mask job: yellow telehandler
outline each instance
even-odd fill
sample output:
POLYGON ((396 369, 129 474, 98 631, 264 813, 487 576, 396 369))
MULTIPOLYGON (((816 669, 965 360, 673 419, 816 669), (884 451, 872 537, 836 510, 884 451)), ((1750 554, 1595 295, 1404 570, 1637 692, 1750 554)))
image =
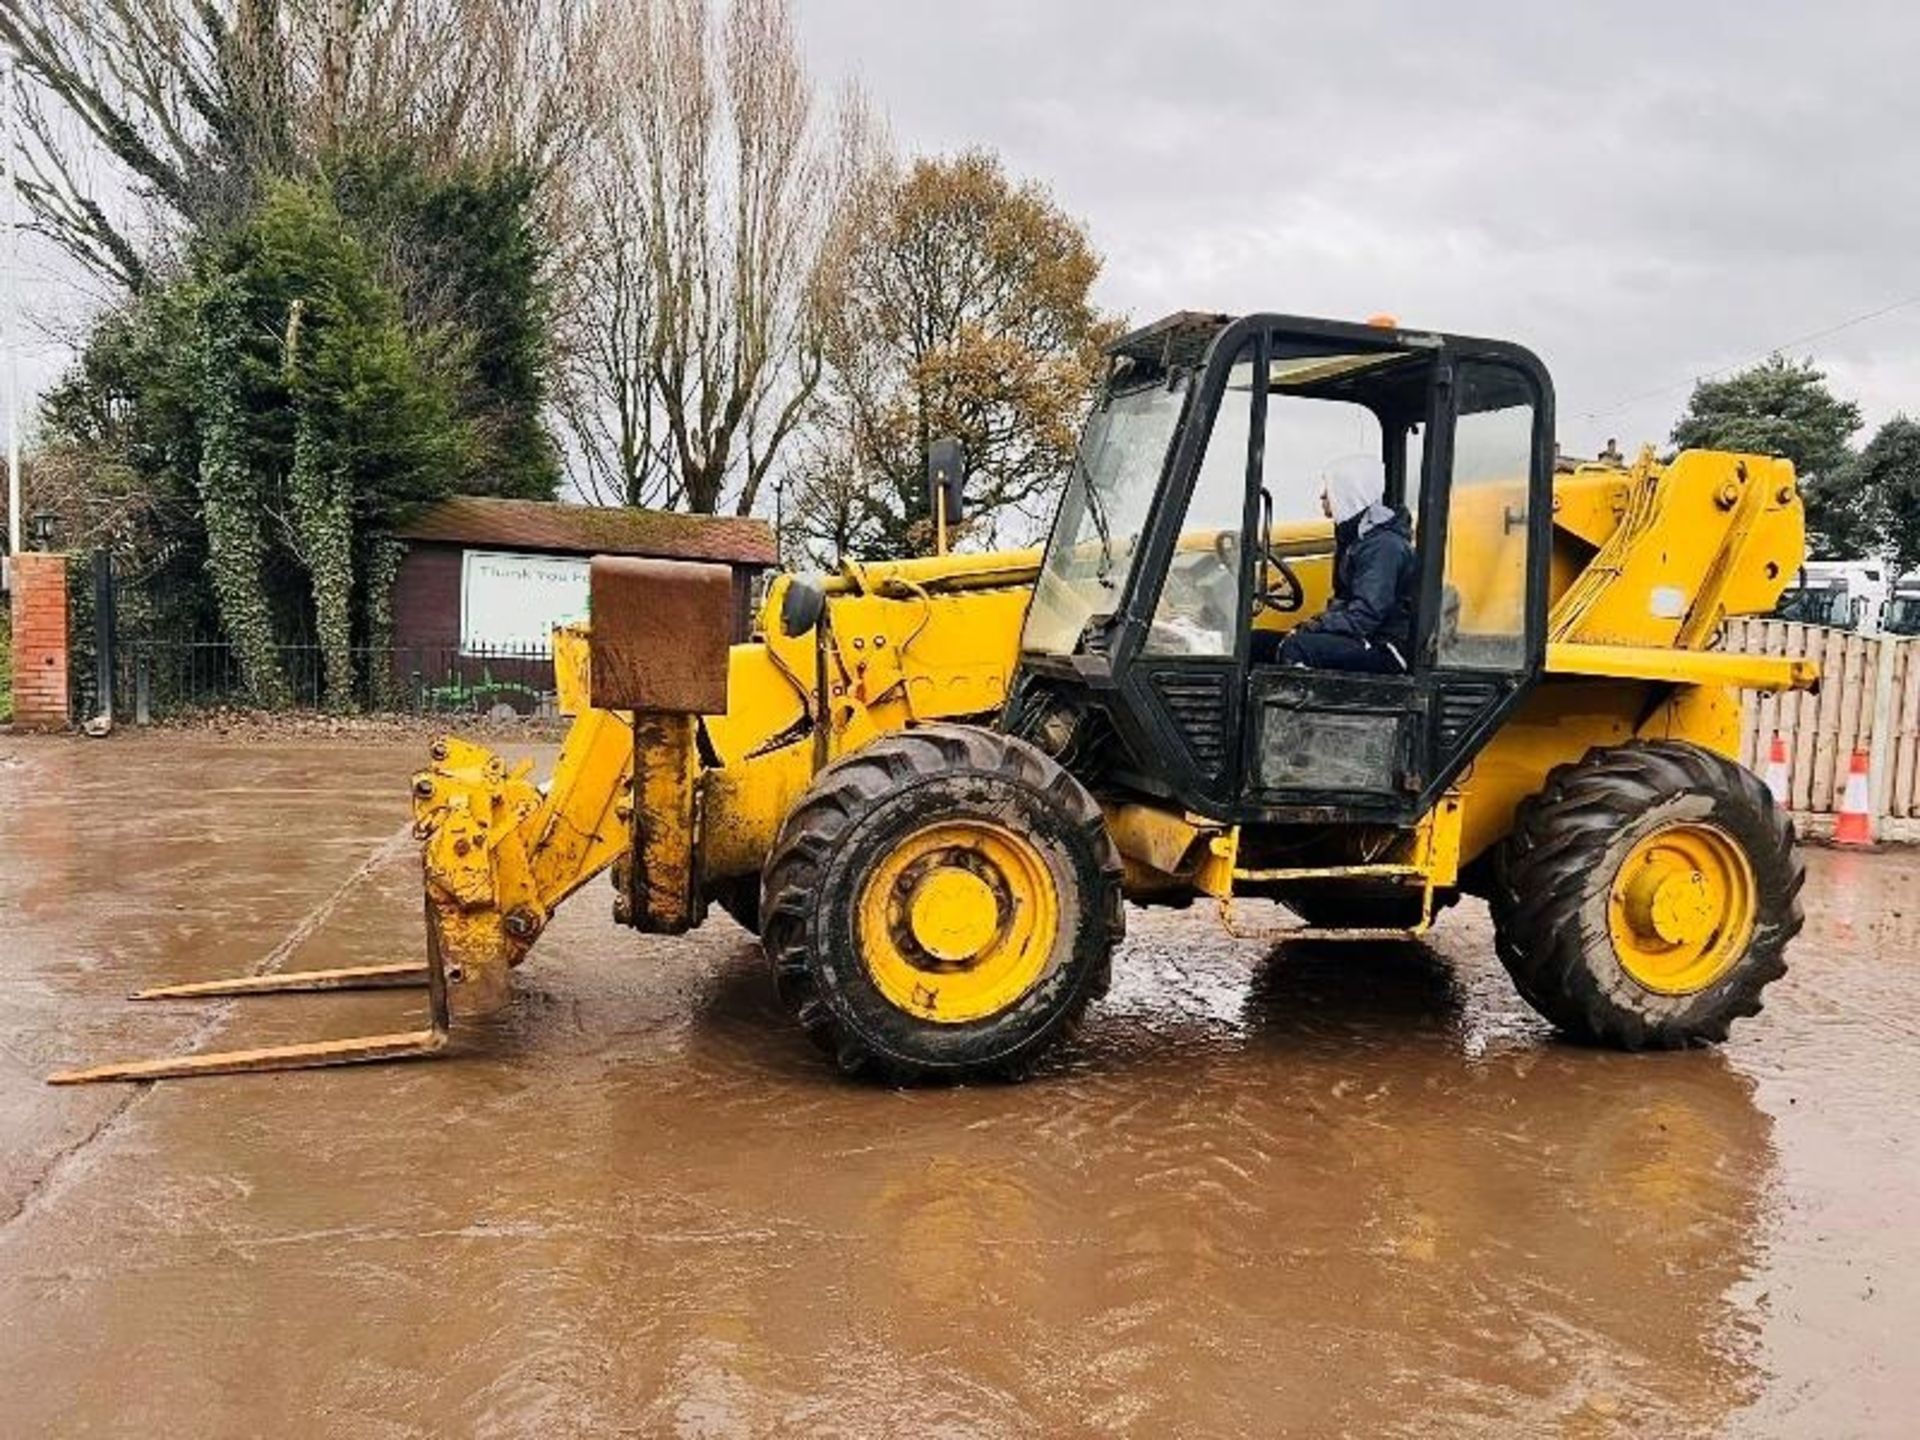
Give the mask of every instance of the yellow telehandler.
POLYGON ((176 997, 412 982, 427 986, 431 1020, 422 1032, 96 1067, 57 1080, 140 1079, 433 1054, 458 1016, 494 1010, 558 905, 597 873, 612 870, 615 920, 649 933, 682 933, 719 905, 761 939, 779 995, 842 1069, 896 1081, 1017 1072, 1054 1044, 1107 985, 1128 902, 1276 899, 1316 930, 1351 937, 1420 932, 1461 892, 1488 900, 1500 955, 1524 999, 1570 1037, 1632 1049, 1721 1040, 1734 1018, 1755 1013, 1801 923, 1802 864, 1788 820, 1737 755, 1741 689, 1811 688, 1810 663, 1715 649, 1725 616, 1768 611, 1803 559, 1803 512, 1789 463, 1761 456, 1697 452, 1557 471, 1552 384, 1538 359, 1518 346, 1379 323, 1180 313, 1117 340, 1044 550, 844 565, 834 575, 775 578, 754 641, 728 647, 727 575, 708 565, 601 558, 592 566, 590 622, 556 636, 557 691, 573 723, 548 786, 471 743, 442 740, 413 786, 426 892, 426 962, 244 978, 143 992, 176 997), (1358 453, 1384 474, 1386 502, 1410 513, 1418 575, 1411 651, 1384 674, 1270 664, 1271 640, 1324 609, 1332 583, 1333 528, 1314 508, 1327 466, 1358 453))

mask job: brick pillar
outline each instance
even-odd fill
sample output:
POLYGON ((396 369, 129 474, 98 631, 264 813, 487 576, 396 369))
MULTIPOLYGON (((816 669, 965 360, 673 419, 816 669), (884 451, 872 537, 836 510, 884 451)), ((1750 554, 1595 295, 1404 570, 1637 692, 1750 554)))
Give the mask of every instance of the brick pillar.
POLYGON ((26 553, 12 557, 11 629, 13 724, 27 728, 65 728, 69 721, 67 558, 64 554, 26 553))

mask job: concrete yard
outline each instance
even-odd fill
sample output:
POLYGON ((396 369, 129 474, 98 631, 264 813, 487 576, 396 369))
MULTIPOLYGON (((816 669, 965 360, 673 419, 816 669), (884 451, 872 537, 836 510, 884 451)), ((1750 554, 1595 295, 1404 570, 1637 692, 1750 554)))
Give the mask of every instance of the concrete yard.
POLYGON ((690 938, 646 939, 612 925, 604 880, 567 907, 521 971, 512 1014, 433 1063, 70 1090, 40 1083, 66 1064, 418 1024, 412 994, 136 1006, 134 987, 248 970, 297 935, 290 969, 417 957, 423 944, 405 785, 424 744, 135 733, 101 742, 0 737, 0 1430, 3 1436, 1131 1435, 1911 1435, 1920 1304, 1920 856, 1814 851, 1794 969, 1724 1050, 1628 1057, 1558 1044, 1509 988, 1476 902, 1447 914, 1428 947, 1278 945, 1224 934, 1210 908, 1132 914, 1113 992, 1066 1051, 1026 1085, 897 1092, 842 1080, 777 1009, 752 939, 719 915, 690 938))

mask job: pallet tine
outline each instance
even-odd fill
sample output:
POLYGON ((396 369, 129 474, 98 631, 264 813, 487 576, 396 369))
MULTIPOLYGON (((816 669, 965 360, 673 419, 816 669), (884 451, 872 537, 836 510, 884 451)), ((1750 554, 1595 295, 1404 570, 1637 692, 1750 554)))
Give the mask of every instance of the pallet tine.
POLYGON ((169 998, 183 994, 232 995, 373 987, 404 983, 399 976, 405 970, 427 982, 430 1022, 425 1030, 125 1062, 62 1072, 48 1077, 49 1084, 69 1085, 325 1067, 426 1057, 439 1053, 449 1043, 450 1019, 445 972, 436 930, 428 916, 428 959, 425 965, 352 967, 348 970, 312 972, 306 978, 299 975, 249 977, 143 992, 139 998, 169 998), (319 985, 297 983, 312 976, 321 978, 319 985))
POLYGON ((427 963, 402 962, 386 964, 273 974, 241 976, 147 988, 133 993, 129 998, 139 1001, 292 993, 305 993, 427 985, 429 978, 427 963))

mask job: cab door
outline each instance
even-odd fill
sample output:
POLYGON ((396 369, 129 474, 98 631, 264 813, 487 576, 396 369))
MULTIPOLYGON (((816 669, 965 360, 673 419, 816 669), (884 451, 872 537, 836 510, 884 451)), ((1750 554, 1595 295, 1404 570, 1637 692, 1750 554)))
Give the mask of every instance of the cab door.
POLYGON ((1544 656, 1552 498, 1552 395, 1544 373, 1531 356, 1510 347, 1490 346, 1461 353, 1442 366, 1433 431, 1441 443, 1429 445, 1421 510, 1425 589, 1421 598, 1418 672, 1430 702, 1429 764, 1422 788, 1428 801, 1464 768, 1539 674, 1544 656))
POLYGON ((1247 680, 1245 812, 1251 818, 1359 818, 1399 824, 1422 814, 1496 730, 1540 670, 1544 641, 1552 472, 1552 393, 1537 360, 1513 348, 1467 341, 1468 349, 1439 353, 1427 374, 1424 423, 1383 426, 1381 441, 1391 502, 1406 504, 1416 517, 1415 548, 1420 567, 1413 652, 1407 673, 1377 676, 1256 664, 1247 680), (1423 435, 1417 467, 1407 464, 1405 447, 1423 435))
MULTIPOLYGON (((1141 599, 1150 619, 1128 671, 1133 704, 1150 734, 1145 742, 1155 754, 1155 776, 1135 778, 1154 782, 1191 805, 1223 812, 1238 799, 1243 680, 1247 658, 1252 564, 1247 542, 1256 514, 1265 393, 1253 384, 1259 342, 1250 336, 1243 347, 1211 362, 1195 401, 1200 406, 1213 397, 1185 501, 1169 500, 1169 513, 1160 523, 1166 549, 1157 595, 1144 590, 1141 599)), ((1182 467, 1177 458, 1173 468, 1175 496, 1182 467)))

